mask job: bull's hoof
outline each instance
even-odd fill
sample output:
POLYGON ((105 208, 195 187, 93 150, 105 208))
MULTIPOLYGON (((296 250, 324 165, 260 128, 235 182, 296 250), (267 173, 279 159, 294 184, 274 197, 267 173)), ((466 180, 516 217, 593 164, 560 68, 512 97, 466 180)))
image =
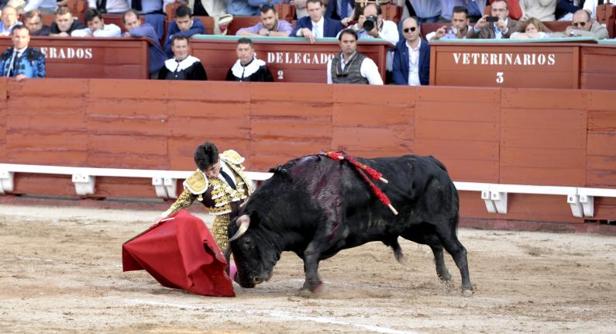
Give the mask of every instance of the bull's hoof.
POLYGON ((473 296, 474 293, 473 290, 469 289, 463 289, 462 294, 465 297, 469 297, 473 296))
POLYGON ((448 272, 438 275, 438 276, 441 281, 442 282, 446 284, 450 282, 452 278, 451 274, 448 273, 448 272))
POLYGON ((313 297, 323 292, 324 290, 324 284, 321 282, 317 283, 319 284, 314 285, 310 285, 305 283, 303 287, 299 291, 299 296, 306 297, 313 297))

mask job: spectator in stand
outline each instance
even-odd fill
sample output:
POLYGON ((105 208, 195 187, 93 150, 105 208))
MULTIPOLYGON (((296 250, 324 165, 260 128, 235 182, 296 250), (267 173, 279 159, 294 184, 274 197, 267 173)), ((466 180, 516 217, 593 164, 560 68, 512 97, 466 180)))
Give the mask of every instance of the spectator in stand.
POLYGON ((436 40, 440 40, 463 39, 470 38, 471 34, 469 23, 468 12, 467 8, 463 6, 457 6, 453 8, 453 16, 451 21, 451 25, 445 25, 441 27, 435 31, 427 34, 425 38, 429 41, 436 40))
POLYGON ((509 18, 508 4, 506 0, 495 0, 491 6, 491 16, 485 15, 480 19, 477 22, 471 31, 471 38, 492 39, 508 39, 511 33, 517 31, 517 21, 509 18), (488 17, 495 17, 499 20, 495 22, 488 22, 488 17))
POLYGON ((130 8, 128 4, 127 0, 87 0, 88 7, 92 9, 97 9, 101 13, 124 13, 130 8))
POLYGON ((359 37, 359 40, 367 40, 382 39, 390 43, 390 48, 387 52, 386 59, 386 69, 388 74, 387 78, 390 79, 392 70, 393 58, 393 50, 400 38, 400 35, 398 31, 397 24, 392 21, 383 19, 381 7, 374 3, 369 3, 363 8, 359 5, 356 7, 357 23, 350 28, 356 31, 359 37))
POLYGON ((14 27, 11 34, 13 46, 9 48, 0 55, 0 76, 5 77, 13 77, 18 81, 28 78, 44 78, 46 75, 45 56, 37 49, 29 47, 30 36, 28 30, 25 26, 19 25, 14 27))
POLYGON ((150 78, 154 79, 158 77, 158 73, 163 66, 166 59, 166 55, 160 44, 160 39, 157 35, 153 27, 148 23, 143 23, 137 11, 131 9, 123 14, 123 22, 127 32, 123 35, 127 37, 144 38, 148 41, 148 50, 149 70, 150 78))
POLYGON ((190 54, 190 45, 187 37, 182 35, 174 35, 171 41, 171 45, 173 53, 173 58, 166 60, 162 68, 159 73, 159 80, 207 80, 207 74, 200 60, 190 54))
POLYGON ((163 0, 126 0, 129 5, 129 7, 137 11, 141 16, 144 22, 148 23, 153 26, 158 36, 164 37, 165 32, 165 28, 166 16, 164 13, 163 0))
POLYGON ((168 36, 165 45, 165 51, 168 56, 172 56, 171 41, 174 36, 182 36, 189 38, 196 34, 205 34, 205 28, 201 20, 193 18, 192 14, 189 7, 185 5, 183 5, 176 8, 174 22, 171 23, 168 30, 168 36))
POLYGON ((237 60, 231 68, 227 71, 226 81, 240 81, 263 82, 273 82, 273 78, 271 73, 268 68, 266 63, 262 60, 256 58, 252 42, 249 38, 240 38, 236 48, 237 60))
POLYGON ((428 42, 421 39, 420 34, 421 33, 420 26, 415 18, 409 17, 402 22, 402 32, 405 39, 399 41, 394 54, 393 69, 393 80, 394 84, 416 86, 429 84, 430 54, 430 47, 428 42))
POLYGON ((323 16, 323 8, 321 0, 307 0, 307 8, 309 16, 303 18, 297 21, 296 28, 291 34, 291 36, 304 37, 310 41, 310 43, 314 43, 317 38, 330 37, 336 37, 342 28, 342 26, 340 22, 324 17, 323 16))
POLYGON ((50 33, 50 26, 43 25, 40 13, 38 10, 33 10, 23 14, 23 18, 24 24, 28 29, 31 36, 48 36, 50 33))
POLYGON ((63 37, 70 37, 71 33, 75 30, 85 28, 84 24, 74 18, 68 7, 59 7, 56 12, 54 21, 51 25, 50 30, 50 36, 63 37))
POLYGON ((536 18, 531 18, 521 23, 520 30, 519 32, 515 32, 511 34, 510 39, 537 39, 546 38, 550 37, 550 32, 540 20, 536 18))
POLYGON ((98 10, 94 9, 88 9, 85 13, 85 21, 88 28, 74 30, 71 34, 72 37, 121 37, 121 28, 114 24, 105 24, 102 15, 98 10))
POLYGON ((383 85, 383 81, 381 77, 377 66, 372 59, 356 51, 358 35, 353 29, 346 29, 341 31, 338 37, 341 51, 328 61, 327 66, 327 84, 337 83, 360 84, 383 85))
POLYGON ((555 21, 555 15, 557 0, 520 0, 520 5, 523 13, 522 20, 527 20, 530 18, 535 18, 541 21, 555 21))
MULTIPOLYGON (((507 2, 509 12, 508 16, 516 21, 521 19, 523 15, 523 12, 520 3, 521 0, 506 0, 507 2)), ((494 1, 498 1, 496 0, 490 0, 489 2, 490 6, 494 1)), ((545 1, 543 0, 530 0, 533 1, 545 1)))
POLYGON ((227 27, 233 20, 233 16, 227 13, 227 0, 193 0, 189 1, 179 0, 164 0, 165 6, 172 3, 178 3, 187 5, 190 9, 193 16, 209 16, 214 18, 213 34, 226 34, 227 27))
POLYGON ((357 11, 358 15, 356 24, 350 27, 357 32, 360 40, 365 39, 373 39, 377 38, 382 39, 388 42, 393 46, 397 44, 399 37, 397 26, 395 22, 383 19, 381 7, 374 3, 369 3, 364 7, 362 8, 358 6, 357 11), (366 28, 371 28, 370 30, 366 30, 366 28))
POLYGON ((609 34, 607 30, 602 24, 591 18, 590 14, 585 10, 582 9, 575 12, 573 16, 572 25, 568 27, 565 31, 564 35, 567 37, 590 37, 599 40, 605 39, 609 37, 609 34))
POLYGON ((1 14, 0 27, 0 36, 7 36, 11 35, 13 27, 23 24, 18 20, 17 12, 15 8, 10 6, 5 6, 2 10, 1 14))
POLYGON ((242 36, 267 36, 288 37, 294 29, 288 21, 278 19, 278 15, 274 6, 266 4, 260 7, 260 16, 261 22, 253 26, 239 29, 236 34, 242 36))

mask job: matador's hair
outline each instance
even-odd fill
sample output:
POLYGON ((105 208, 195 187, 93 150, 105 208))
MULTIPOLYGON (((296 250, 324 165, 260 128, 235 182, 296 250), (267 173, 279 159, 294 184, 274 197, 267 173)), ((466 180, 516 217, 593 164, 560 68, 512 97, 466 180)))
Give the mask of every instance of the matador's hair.
POLYGON ((210 142, 206 142, 198 146, 195 151, 194 155, 194 159, 197 166, 201 171, 205 171, 209 167, 213 165, 218 162, 219 158, 219 153, 218 149, 215 144, 210 142))

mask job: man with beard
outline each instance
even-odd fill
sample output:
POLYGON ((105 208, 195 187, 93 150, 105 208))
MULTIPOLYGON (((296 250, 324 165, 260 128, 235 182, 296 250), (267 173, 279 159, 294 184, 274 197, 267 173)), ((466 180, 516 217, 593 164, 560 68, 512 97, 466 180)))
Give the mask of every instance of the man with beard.
POLYGON ((381 77, 377 66, 372 59, 356 51, 357 47, 357 41, 358 37, 356 32, 350 28, 342 31, 338 37, 341 50, 335 57, 330 59, 327 64, 327 84, 336 83, 362 84, 379 85, 383 85, 383 81, 381 77))
POLYGON ((261 22, 253 26, 239 29, 236 34, 242 36, 270 36, 287 37, 292 32, 293 28, 291 24, 284 20, 279 20, 276 10, 273 5, 268 4, 261 6, 260 13, 261 22))

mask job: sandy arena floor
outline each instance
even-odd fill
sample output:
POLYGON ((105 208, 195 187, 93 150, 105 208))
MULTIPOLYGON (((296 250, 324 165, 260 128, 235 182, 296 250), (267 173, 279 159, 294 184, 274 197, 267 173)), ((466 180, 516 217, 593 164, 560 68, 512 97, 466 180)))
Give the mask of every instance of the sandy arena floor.
POLYGON ((208 298, 162 287, 144 271, 123 273, 121 266, 121 243, 152 225, 157 212, 6 206, 0 206, 0 326, 2 333, 76 332, 153 333, 421 333, 511 333, 526 332, 549 333, 614 333, 616 329, 616 238, 592 235, 460 230, 460 239, 469 251, 470 272, 476 291, 474 297, 464 298, 459 291, 459 274, 450 257, 446 257, 448 266, 454 277, 454 288, 448 288, 437 281, 430 249, 407 241, 400 242, 408 259, 405 265, 397 264, 388 248, 377 242, 346 251, 321 264, 321 274, 327 286, 322 295, 306 298, 297 293, 303 282, 302 262, 294 255, 285 253, 275 269, 273 279, 253 289, 236 288, 237 298, 208 298))

